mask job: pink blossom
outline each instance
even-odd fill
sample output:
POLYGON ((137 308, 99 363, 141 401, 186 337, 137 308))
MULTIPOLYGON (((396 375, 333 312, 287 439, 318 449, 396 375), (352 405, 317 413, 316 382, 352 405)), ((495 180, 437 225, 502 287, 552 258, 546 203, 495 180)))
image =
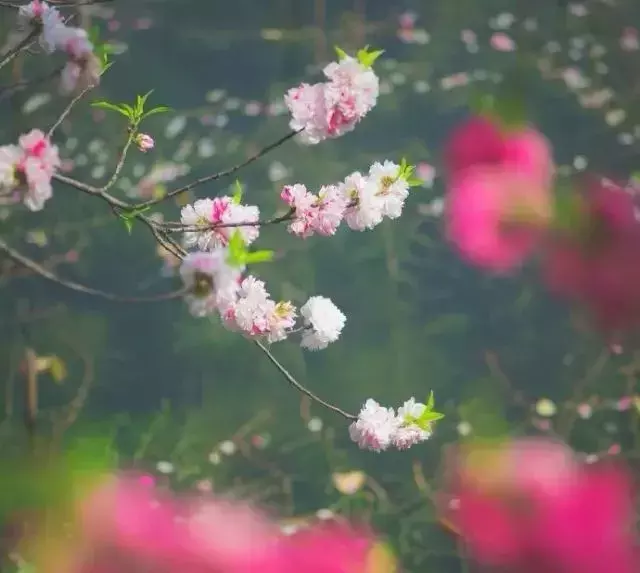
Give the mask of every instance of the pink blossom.
POLYGON ((447 236, 466 260, 475 265, 498 272, 506 272, 521 264, 539 243, 550 212, 550 198, 549 189, 512 170, 487 167, 480 167, 466 170, 454 179, 448 192, 446 210, 447 236))
POLYGON ((300 141, 306 144, 315 144, 325 139, 338 137, 354 129, 355 125, 375 106, 379 90, 379 81, 372 69, 363 65, 354 58, 347 56, 337 62, 330 63, 323 69, 328 81, 311 85, 304 83, 288 91, 285 96, 285 103, 292 116, 290 126, 293 130, 300 131, 300 141))

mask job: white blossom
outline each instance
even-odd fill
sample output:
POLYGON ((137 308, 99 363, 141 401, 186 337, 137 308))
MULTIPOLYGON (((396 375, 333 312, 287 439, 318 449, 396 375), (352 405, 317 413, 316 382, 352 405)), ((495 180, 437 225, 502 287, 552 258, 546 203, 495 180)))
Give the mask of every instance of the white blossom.
POLYGON ((335 305, 330 299, 320 296, 315 296, 310 298, 300 309, 300 313, 304 321, 304 329, 302 335, 301 346, 310 350, 320 350, 325 348, 331 343, 336 341, 339 337, 346 322, 346 317, 335 305))

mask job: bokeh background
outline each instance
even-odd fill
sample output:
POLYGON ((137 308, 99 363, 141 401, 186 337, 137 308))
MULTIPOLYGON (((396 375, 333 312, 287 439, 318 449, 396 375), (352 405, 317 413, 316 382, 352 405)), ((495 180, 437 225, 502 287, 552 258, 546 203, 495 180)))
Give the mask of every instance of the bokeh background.
MULTIPOLYGON (((276 250, 281 257, 258 270, 274 297, 301 303, 313 293, 331 297, 349 318, 341 340, 321 353, 305 353, 292 342, 278 343, 273 352, 305 386, 344 409, 356 412, 367 397, 395 405, 412 396, 422 400, 432 389, 445 416, 432 440, 407 452, 378 455, 359 451, 348 439, 345 422, 301 398, 254 346, 209 319, 194 319, 180 300, 136 305, 112 302, 65 290, 0 257, 0 359, 3 451, 23 444, 24 360, 26 348, 57 365, 40 377, 39 431, 63 441, 97 428, 109 435, 120 464, 149 470, 177 488, 221 490, 271 506, 291 528, 338 512, 371 520, 399 553, 407 570, 459 571, 456 537, 435 519, 432 502, 443 447, 463 436, 495 430, 496 415, 515 434, 559 434, 587 456, 621 455, 633 460, 640 454, 637 377, 640 356, 631 348, 609 350, 578 310, 552 300, 527 270, 515 278, 491 278, 465 266, 442 240, 440 150, 449 130, 468 114, 473 100, 509 85, 524 97, 530 119, 551 139, 562 176, 590 171, 628 180, 640 166, 640 5, 630 0, 566 2, 559 0, 237 0, 233 3, 198 0, 115 1, 77 9, 77 16, 113 47, 112 65, 99 88, 78 105, 55 137, 72 176, 98 184, 110 175, 126 132, 120 117, 89 107, 93 100, 130 101, 153 88, 150 103, 172 106, 172 113, 151 118, 144 127, 157 141, 153 152, 132 154, 115 189, 119 197, 144 198, 157 194, 179 181, 228 168, 286 133, 288 118, 281 96, 300 81, 316 81, 336 46, 351 52, 367 44, 386 51, 375 65, 381 79, 380 103, 352 134, 310 148, 289 142, 238 174, 246 190, 246 202, 258 204, 265 215, 277 211, 281 186, 301 181, 312 190, 380 160, 408 158, 425 183, 412 192, 402 218, 365 233, 341 231, 334 238, 295 239, 278 226, 263 229, 259 246, 276 250)), ((146 228, 134 227, 131 235, 103 203, 60 186, 44 210, 36 214, 14 205, 0 206, 0 236, 14 247, 64 278, 126 296, 149 296, 179 287, 171 261, 162 257, 146 228)), ((51 69, 43 58, 22 58, 0 72, 0 141, 9 142, 33 126, 49 127, 67 104, 46 81, 26 90, 6 88, 51 69)), ((183 200, 226 194, 234 180, 220 180, 198 188, 183 200)), ((156 214, 176 221, 182 202, 163 204, 156 214)), ((1 36, 15 24, 13 12, 0 9, 1 36)))

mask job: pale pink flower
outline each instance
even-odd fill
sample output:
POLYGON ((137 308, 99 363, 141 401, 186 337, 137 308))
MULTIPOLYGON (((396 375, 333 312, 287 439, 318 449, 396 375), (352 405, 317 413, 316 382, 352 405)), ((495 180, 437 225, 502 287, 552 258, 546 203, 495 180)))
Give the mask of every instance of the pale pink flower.
POLYGON ((262 337, 270 343, 284 340, 295 325, 296 315, 296 309, 289 301, 274 302, 266 289, 264 282, 250 275, 243 279, 240 283, 233 300, 229 300, 226 305, 220 305, 220 315, 225 326, 231 330, 238 331, 250 337, 262 337))
POLYGON ((53 53, 59 45, 61 36, 64 32, 65 26, 62 18, 57 9, 46 2, 41 0, 33 0, 18 10, 18 26, 25 30, 37 22, 41 27, 41 31, 39 39, 40 44, 46 52, 53 53))
POLYGON ((304 83, 288 91, 285 96, 285 104, 292 116, 290 126, 293 130, 300 131, 299 138, 302 143, 315 144, 325 139, 338 137, 352 130, 359 121, 375 106, 379 91, 379 81, 372 69, 363 65, 354 58, 347 56, 340 61, 328 64, 323 70, 328 81, 311 85, 304 83))
POLYGON ((317 198, 313 194, 309 192, 305 186, 301 184, 296 184, 292 186, 288 185, 283 187, 280 196, 289 206, 295 210, 293 220, 288 226, 289 232, 300 237, 305 238, 313 234, 312 222, 316 215, 315 209, 317 198))
POLYGON ((346 210, 344 219, 348 226, 354 230, 361 231, 373 228, 382 222, 384 205, 382 198, 377 195, 377 188, 369 183, 368 179, 359 172, 355 172, 345 178, 345 179, 340 185, 342 192, 348 201, 348 206, 346 210))
POLYGON ((328 236, 334 235, 344 216, 347 204, 347 201, 340 189, 334 185, 330 185, 321 187, 313 208, 314 214, 310 221, 312 230, 321 235, 328 236))
POLYGON ((209 252, 198 251, 190 253, 184 258, 180 267, 180 274, 187 293, 185 298, 191 312, 194 316, 201 317, 212 313, 215 309, 227 304, 229 300, 233 300, 238 289, 238 284, 243 268, 230 267, 226 259, 228 255, 226 249, 219 248, 209 252))
POLYGON ((349 426, 349 433, 352 440, 361 448, 379 452, 387 449, 392 444, 392 438, 399 426, 400 422, 396 415, 395 411, 391 408, 382 407, 379 403, 372 399, 368 399, 365 403, 358 415, 358 419, 349 426))
POLYGON ((245 244, 249 245, 255 241, 259 235, 259 225, 255 224, 259 219, 259 210, 257 206, 250 206, 237 203, 230 196, 224 196, 211 199, 202 199, 195 201, 193 205, 187 205, 181 209, 181 223, 188 227, 202 227, 202 230, 190 230, 184 233, 183 242, 187 248, 197 245, 201 250, 208 250, 227 246, 232 235, 238 230, 245 244), (249 223, 246 225, 239 225, 239 223, 249 223))

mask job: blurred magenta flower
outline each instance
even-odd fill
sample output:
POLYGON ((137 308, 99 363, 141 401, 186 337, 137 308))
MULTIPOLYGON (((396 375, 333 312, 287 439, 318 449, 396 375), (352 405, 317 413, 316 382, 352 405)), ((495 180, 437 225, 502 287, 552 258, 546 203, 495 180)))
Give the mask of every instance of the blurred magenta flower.
POLYGON ((455 128, 445 145, 444 154, 444 161, 449 180, 469 168, 483 166, 498 166, 509 169, 534 180, 549 184, 552 178, 554 166, 550 143, 541 133, 531 127, 509 127, 501 126, 498 121, 484 116, 473 116, 455 128))
POLYGON ((76 526, 71 541, 41 536, 35 539, 38 561, 43 570, 59 573, 133 573, 137 571, 154 571, 160 573, 296 573, 393 573, 396 564, 369 531, 335 523, 311 526, 292 535, 285 535, 276 521, 249 505, 211 496, 203 500, 202 496, 181 498, 157 491, 135 477, 113 477, 103 481, 78 502, 76 526))
POLYGON ((445 519, 453 523, 468 546, 471 556, 480 563, 520 573, 541 573, 545 571, 556 573, 633 573, 640 570, 640 562, 632 531, 634 515, 632 487, 625 470, 613 465, 582 464, 569 448, 558 442, 539 439, 521 439, 494 446, 470 446, 454 451, 448 461, 447 484, 447 497, 458 501, 453 510, 450 503, 442 509, 445 519))
POLYGON ((445 207, 447 237, 456 247, 462 257, 470 263, 492 271, 503 273, 511 270, 522 263, 540 243, 551 214, 551 197, 549 188, 508 168, 482 167, 469 168, 457 175, 450 184, 445 207))
POLYGON ((563 224, 561 229, 550 238, 544 264, 544 275, 548 286, 552 292, 584 304, 592 314, 598 326, 611 335, 636 328, 640 323, 640 228, 632 195, 624 188, 605 180, 599 180, 588 185, 583 194, 575 194, 575 205, 568 224, 563 224))

